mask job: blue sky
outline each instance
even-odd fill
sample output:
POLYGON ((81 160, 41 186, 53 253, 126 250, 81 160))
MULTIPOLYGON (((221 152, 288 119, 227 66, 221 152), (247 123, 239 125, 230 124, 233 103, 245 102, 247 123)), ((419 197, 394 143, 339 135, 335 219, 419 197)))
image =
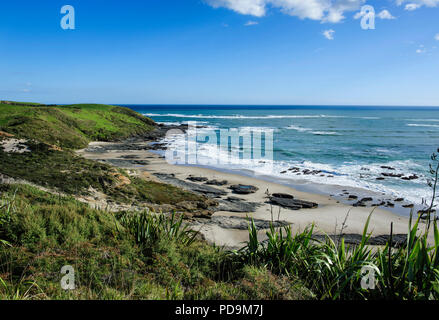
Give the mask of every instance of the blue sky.
POLYGON ((49 103, 79 103, 84 102, 126 104, 273 104, 296 105, 439 105, 439 0, 386 0, 376 1, 354 0, 163 0, 121 1, 109 0, 43 1, 1 1, 0 8, 0 99, 49 103), (376 13, 375 30, 362 30, 358 16, 361 5, 373 5, 376 13), (63 16, 60 12, 62 5, 72 5, 75 10, 75 30, 63 30, 59 24, 63 16))

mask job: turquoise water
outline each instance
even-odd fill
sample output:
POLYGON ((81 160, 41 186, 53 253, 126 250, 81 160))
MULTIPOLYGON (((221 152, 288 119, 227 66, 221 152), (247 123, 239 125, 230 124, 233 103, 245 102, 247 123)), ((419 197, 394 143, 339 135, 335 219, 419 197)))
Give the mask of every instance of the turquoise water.
POLYGON ((429 177, 428 166, 431 154, 439 148, 439 108, 419 108, 313 107, 295 107, 245 106, 228 107, 176 106, 128 106, 159 122, 176 124, 194 120, 201 125, 218 129, 250 127, 256 130, 265 130, 269 128, 274 130, 274 154, 273 171, 269 174, 274 178, 282 178, 296 184, 310 184, 314 183, 358 188, 404 198, 414 203, 421 203, 422 198, 429 199, 431 192, 426 182, 429 177), (294 172, 280 173, 292 167, 297 167, 301 169, 322 170, 322 174, 314 175, 298 175, 294 172), (398 178, 387 177, 383 180, 376 180, 385 172, 407 176, 415 174, 420 178, 409 182, 398 178), (392 172, 380 167, 387 166, 395 168, 392 172))

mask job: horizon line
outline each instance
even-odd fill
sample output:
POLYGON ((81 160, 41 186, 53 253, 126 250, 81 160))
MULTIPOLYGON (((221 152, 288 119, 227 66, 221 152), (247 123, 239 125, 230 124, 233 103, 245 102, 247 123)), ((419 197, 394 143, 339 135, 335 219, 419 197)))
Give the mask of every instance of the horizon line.
MULTIPOLYGON (((44 104, 68 105, 83 104, 101 104, 105 105, 128 106, 187 106, 228 107, 232 107, 241 106, 248 107, 252 106, 259 107, 367 107, 372 108, 376 107, 389 108, 439 108, 439 105, 400 105, 394 104, 390 105, 372 104, 246 104, 242 103, 238 104, 228 104, 206 103, 109 103, 87 102, 63 103, 49 103, 45 102, 44 104)), ((6 100, 0 99, 2 101, 7 101, 25 103, 44 103, 40 102, 30 101, 6 100)))

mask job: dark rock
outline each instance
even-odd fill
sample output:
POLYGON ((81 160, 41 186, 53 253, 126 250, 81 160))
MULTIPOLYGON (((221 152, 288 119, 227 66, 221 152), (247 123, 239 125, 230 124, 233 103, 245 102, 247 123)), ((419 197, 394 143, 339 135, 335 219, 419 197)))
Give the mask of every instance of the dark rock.
MULTIPOLYGON (((224 216, 214 215, 206 224, 213 224, 225 229, 248 230, 249 220, 248 218, 239 217, 235 216, 224 216)), ((289 225, 290 223, 283 221, 273 221, 273 222, 265 220, 258 219, 254 219, 255 226, 259 230, 269 229, 272 222, 274 227, 280 227, 289 225)))
POLYGON ((383 175, 385 177, 390 177, 399 178, 403 177, 403 174, 386 173, 385 173, 381 173, 381 175, 383 175))
POLYGON ((278 193, 274 193, 273 195, 272 193, 272 197, 279 198, 290 199, 294 199, 294 196, 289 194, 278 193))
POLYGON ((384 180, 386 179, 382 177, 378 177, 378 178, 375 179, 377 180, 384 180))
POLYGON ((373 198, 369 197, 364 197, 366 198, 363 198, 359 201, 364 202, 368 202, 373 201, 373 198))
POLYGON ((200 177, 192 176, 192 175, 190 176, 186 179, 194 182, 204 182, 208 181, 208 178, 204 177, 200 177))
POLYGON ((397 202, 403 202, 404 200, 404 198, 398 198, 393 201, 397 202))
POLYGON ((187 182, 174 177, 176 176, 172 174, 153 173, 162 181, 184 189, 190 191, 201 194, 207 195, 213 197, 218 197, 222 196, 227 195, 227 192, 210 186, 197 184, 198 183, 187 182))
POLYGON ((414 208, 414 205, 412 204, 407 204, 402 206, 404 208, 414 208))
POLYGON ((386 203, 386 207, 395 207, 395 204, 389 201, 386 203))
POLYGON ((395 168, 387 166, 381 166, 382 169, 395 170, 397 170, 395 168))
POLYGON ((358 196, 354 195, 349 195, 348 199, 351 200, 359 199, 358 198, 358 196))
POLYGON ((149 150, 156 150, 154 151, 161 150, 166 150, 167 146, 167 144, 163 143, 154 143, 150 144, 147 148, 149 150))
MULTIPOLYGON (((331 235, 329 236, 333 241, 337 242, 344 238, 344 242, 347 244, 358 245, 362 242, 362 235, 356 234, 344 234, 342 235, 331 235)), ((381 236, 371 237, 367 243, 368 245, 385 246, 390 240, 390 235, 379 235, 381 236)), ((406 244, 408 236, 405 234, 396 234, 392 236, 392 241, 391 246, 398 248, 403 246, 406 244)), ((324 241, 326 236, 317 235, 313 235, 313 238, 320 241, 324 241)))
POLYGON ((148 165, 150 162, 146 160, 133 160, 131 161, 133 164, 140 165, 148 165))
POLYGON ((286 208, 294 210, 307 209, 317 208, 318 204, 316 203, 293 199, 295 198, 276 197, 272 196, 274 197, 270 197, 270 203, 286 208))
POLYGON ((354 203, 353 206, 356 207, 366 207, 366 204, 361 201, 357 201, 359 202, 354 203))
POLYGON ((240 185, 232 185, 230 188, 234 193, 239 194, 249 194, 254 193, 259 190, 258 189, 257 187, 249 185, 244 185, 238 184, 240 185))
POLYGON ((214 179, 215 180, 209 180, 205 183, 208 185, 210 185, 223 186, 228 184, 228 181, 226 180, 219 181, 214 179))
POLYGON ((137 155, 124 155, 120 157, 123 159, 137 159, 140 157, 137 155))
POLYGON ((232 201, 245 201, 245 199, 240 198, 232 196, 227 197, 227 200, 232 201))
POLYGON ((402 177, 401 179, 404 180, 408 181, 413 180, 419 179, 419 178, 415 173, 414 175, 402 177))
POLYGON ((219 205, 216 211, 222 211, 237 212, 242 213, 251 212, 255 212, 257 208, 261 206, 261 203, 247 202, 245 200, 235 197, 228 197, 227 199, 223 200, 219 200, 219 205))

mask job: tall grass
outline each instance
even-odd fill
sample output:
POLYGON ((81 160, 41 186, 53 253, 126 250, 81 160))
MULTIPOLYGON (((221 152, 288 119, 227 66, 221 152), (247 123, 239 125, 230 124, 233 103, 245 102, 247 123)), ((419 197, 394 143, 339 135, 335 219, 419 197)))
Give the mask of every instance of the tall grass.
MULTIPOLYGON (((9 283, 0 277, 0 299, 17 300, 25 300, 29 299, 33 297, 32 293, 33 289, 38 287, 34 281, 30 281, 23 278, 16 284, 9 283)), ((0 237, 2 236, 1 230, 3 229, 2 227, 11 222, 12 215, 16 212, 15 200, 17 191, 16 189, 12 196, 3 196, 0 201, 0 237)), ((12 246, 9 242, 0 238, 0 242, 0 246, 12 246)))
POLYGON ((1 278, 0 279, 0 300, 27 300, 36 299, 41 296, 44 297, 44 292, 43 294, 35 281, 26 280, 22 277, 17 284, 13 282, 8 283, 1 278), (35 291, 38 292, 35 295, 35 291))
POLYGON ((364 229, 361 242, 355 246, 346 245, 343 237, 337 245, 328 235, 323 242, 313 239, 313 226, 301 233, 293 236, 290 225, 277 230, 272 226, 266 234, 268 239, 264 242, 258 241, 256 227, 252 220, 249 225, 249 240, 245 248, 241 252, 242 259, 252 264, 265 266, 275 273, 298 276, 320 299, 378 299, 382 298, 391 299, 439 299, 439 234, 437 222, 433 222, 434 242, 432 246, 428 246, 428 229, 422 236, 417 236, 419 217, 414 225, 410 222, 408 238, 406 245, 397 249, 392 248, 392 238, 383 249, 373 248, 367 245, 370 235, 368 231, 370 215, 364 229), (364 266, 375 272, 376 285, 374 289, 363 289, 361 283, 364 266))
POLYGON ((0 245, 1 245, 5 246, 10 245, 7 241, 2 239, 2 233, 1 231, 3 226, 9 223, 10 223, 12 214, 15 210, 15 203, 14 205, 16 193, 18 191, 15 191, 12 197, 2 197, 0 201, 0 245))
POLYGON ((178 217, 174 212, 169 216, 162 214, 156 214, 152 213, 148 210, 141 212, 133 212, 125 213, 119 220, 122 226, 134 237, 137 244, 149 246, 160 240, 174 241, 184 245, 189 245, 193 243, 197 234, 197 232, 188 228, 187 225, 183 225, 183 216, 178 217))

